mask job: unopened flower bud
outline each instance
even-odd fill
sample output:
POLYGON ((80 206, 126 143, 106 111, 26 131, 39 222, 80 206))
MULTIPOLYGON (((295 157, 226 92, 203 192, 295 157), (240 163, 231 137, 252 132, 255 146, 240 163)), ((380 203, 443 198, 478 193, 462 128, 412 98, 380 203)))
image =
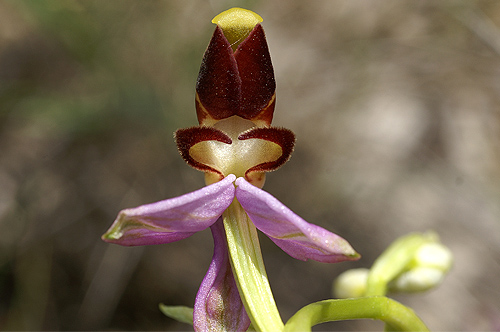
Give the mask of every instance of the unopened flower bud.
POLYGON ((390 284, 390 290, 394 292, 403 292, 407 293, 416 292, 420 292, 425 291, 434 287, 440 284, 445 274, 441 271, 437 269, 428 267, 417 267, 402 274, 390 284))
POLYGON ((348 270, 339 275, 335 281, 333 287, 333 293, 336 298, 355 298, 364 296, 366 289, 369 270, 364 268, 354 269, 348 270))
POLYGON ((453 257, 451 251, 447 247, 440 243, 436 242, 432 243, 428 243, 421 246, 418 250, 411 264, 418 267, 430 267, 435 268, 444 272, 448 271, 451 267, 453 261, 453 257))
POLYGON ((439 285, 448 271, 451 267, 453 259, 451 251, 441 243, 435 242, 424 244, 418 249, 414 257, 408 266, 408 270, 399 275, 397 278, 390 283, 389 287, 391 291, 404 292, 419 292, 427 290, 439 285))

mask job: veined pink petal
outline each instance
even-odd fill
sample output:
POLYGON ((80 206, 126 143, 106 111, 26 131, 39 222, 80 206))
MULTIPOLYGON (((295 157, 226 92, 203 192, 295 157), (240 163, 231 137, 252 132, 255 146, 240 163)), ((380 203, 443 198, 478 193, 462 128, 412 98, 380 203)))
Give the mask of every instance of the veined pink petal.
POLYGON ((110 228, 102 237, 104 241, 127 246, 133 246, 159 244, 174 242, 190 236, 195 233, 209 227, 221 216, 223 212, 233 201, 235 189, 233 183, 236 177, 231 174, 222 180, 198 190, 178 197, 129 209, 122 210, 110 228))
POLYGON ((268 236, 274 242, 286 252, 294 258, 302 260, 312 259, 321 262, 326 262, 331 263, 349 260, 355 260, 359 258, 359 255, 345 239, 318 226, 308 223, 304 220, 294 213, 270 194, 248 183, 244 178, 241 177, 236 180, 236 197, 250 218, 257 228, 268 236))
POLYGON ((193 320, 193 324, 196 331, 246 331, 250 324, 250 320, 246 312, 240 297, 230 264, 225 233, 222 219, 218 219, 211 227, 214 243, 214 254, 210 266, 197 294, 194 307, 193 320))

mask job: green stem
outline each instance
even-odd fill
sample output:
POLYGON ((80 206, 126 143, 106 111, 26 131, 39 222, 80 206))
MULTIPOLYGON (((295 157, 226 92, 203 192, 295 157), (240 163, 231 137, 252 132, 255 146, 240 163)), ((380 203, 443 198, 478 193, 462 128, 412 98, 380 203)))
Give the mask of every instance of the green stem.
POLYGON ((428 331, 427 327, 416 315, 411 309, 403 305, 398 302, 382 296, 351 299, 327 300, 313 303, 302 308, 293 316, 289 320, 285 326, 285 331, 311 331, 311 327, 318 324, 333 321, 359 319, 377 319, 385 322, 391 331, 428 331))
POLYGON ((253 325, 257 331, 282 331, 284 326, 275 303, 274 298, 268 280, 260 248, 257 231, 255 227, 237 200, 235 199, 231 205, 223 214, 223 219, 228 243, 229 253, 234 274, 243 303, 253 325))

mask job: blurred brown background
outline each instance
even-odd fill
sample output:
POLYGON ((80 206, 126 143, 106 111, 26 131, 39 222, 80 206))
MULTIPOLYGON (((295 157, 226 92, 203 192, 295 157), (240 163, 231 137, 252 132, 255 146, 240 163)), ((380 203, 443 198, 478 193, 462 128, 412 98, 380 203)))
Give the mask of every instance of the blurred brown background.
MULTIPOLYGON (((143 248, 125 248, 104 243, 99 239, 121 209, 176 196, 202 187, 203 175, 183 164, 171 136, 177 128, 197 125, 194 109, 194 86, 201 59, 214 28, 210 21, 218 13, 235 5, 251 9, 262 15, 275 68, 278 98, 274 124, 294 130, 299 139, 290 162, 277 172, 268 175, 266 189, 307 220, 343 235, 364 257, 357 263, 328 264, 295 261, 262 236, 263 253, 271 283, 284 320, 308 303, 330 297, 331 281, 344 269, 369 266, 392 240, 411 231, 436 230, 455 255, 455 266, 443 285, 427 294, 396 297, 414 308, 432 330, 491 330, 500 328, 500 47, 500 1, 367 0, 249 1, 198 0, 144 1, 53 0, 3 0, 0 9, 0 330, 191 330, 189 326, 177 323, 159 313, 158 303, 192 306, 196 292, 211 259, 212 241, 209 230, 177 243, 143 248)), ((382 330, 379 322, 362 321, 324 324, 314 330, 382 330)))

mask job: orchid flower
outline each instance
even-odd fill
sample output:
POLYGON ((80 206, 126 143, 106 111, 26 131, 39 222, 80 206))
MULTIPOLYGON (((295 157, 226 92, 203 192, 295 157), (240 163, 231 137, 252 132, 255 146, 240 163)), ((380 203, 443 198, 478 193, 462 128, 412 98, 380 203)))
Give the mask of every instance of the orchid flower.
POLYGON ((181 155, 189 165, 204 172, 207 186, 182 196, 121 211, 109 230, 103 236, 104 241, 129 246, 160 244, 181 240, 210 227, 214 238, 214 253, 212 262, 196 296, 193 317, 194 328, 198 331, 245 331, 251 322, 256 330, 276 331, 283 330, 284 326, 278 313, 266 275, 257 234, 257 228, 292 257, 302 260, 310 259, 330 263, 358 259, 359 256, 346 240, 318 226, 306 222, 271 195, 261 189, 265 180, 265 173, 277 169, 288 160, 293 150, 295 137, 290 130, 271 126, 275 103, 275 84, 273 68, 260 16, 248 10, 234 8, 217 15, 213 21, 217 26, 203 58, 196 86, 196 110, 200 126, 178 130, 174 135, 181 155))

